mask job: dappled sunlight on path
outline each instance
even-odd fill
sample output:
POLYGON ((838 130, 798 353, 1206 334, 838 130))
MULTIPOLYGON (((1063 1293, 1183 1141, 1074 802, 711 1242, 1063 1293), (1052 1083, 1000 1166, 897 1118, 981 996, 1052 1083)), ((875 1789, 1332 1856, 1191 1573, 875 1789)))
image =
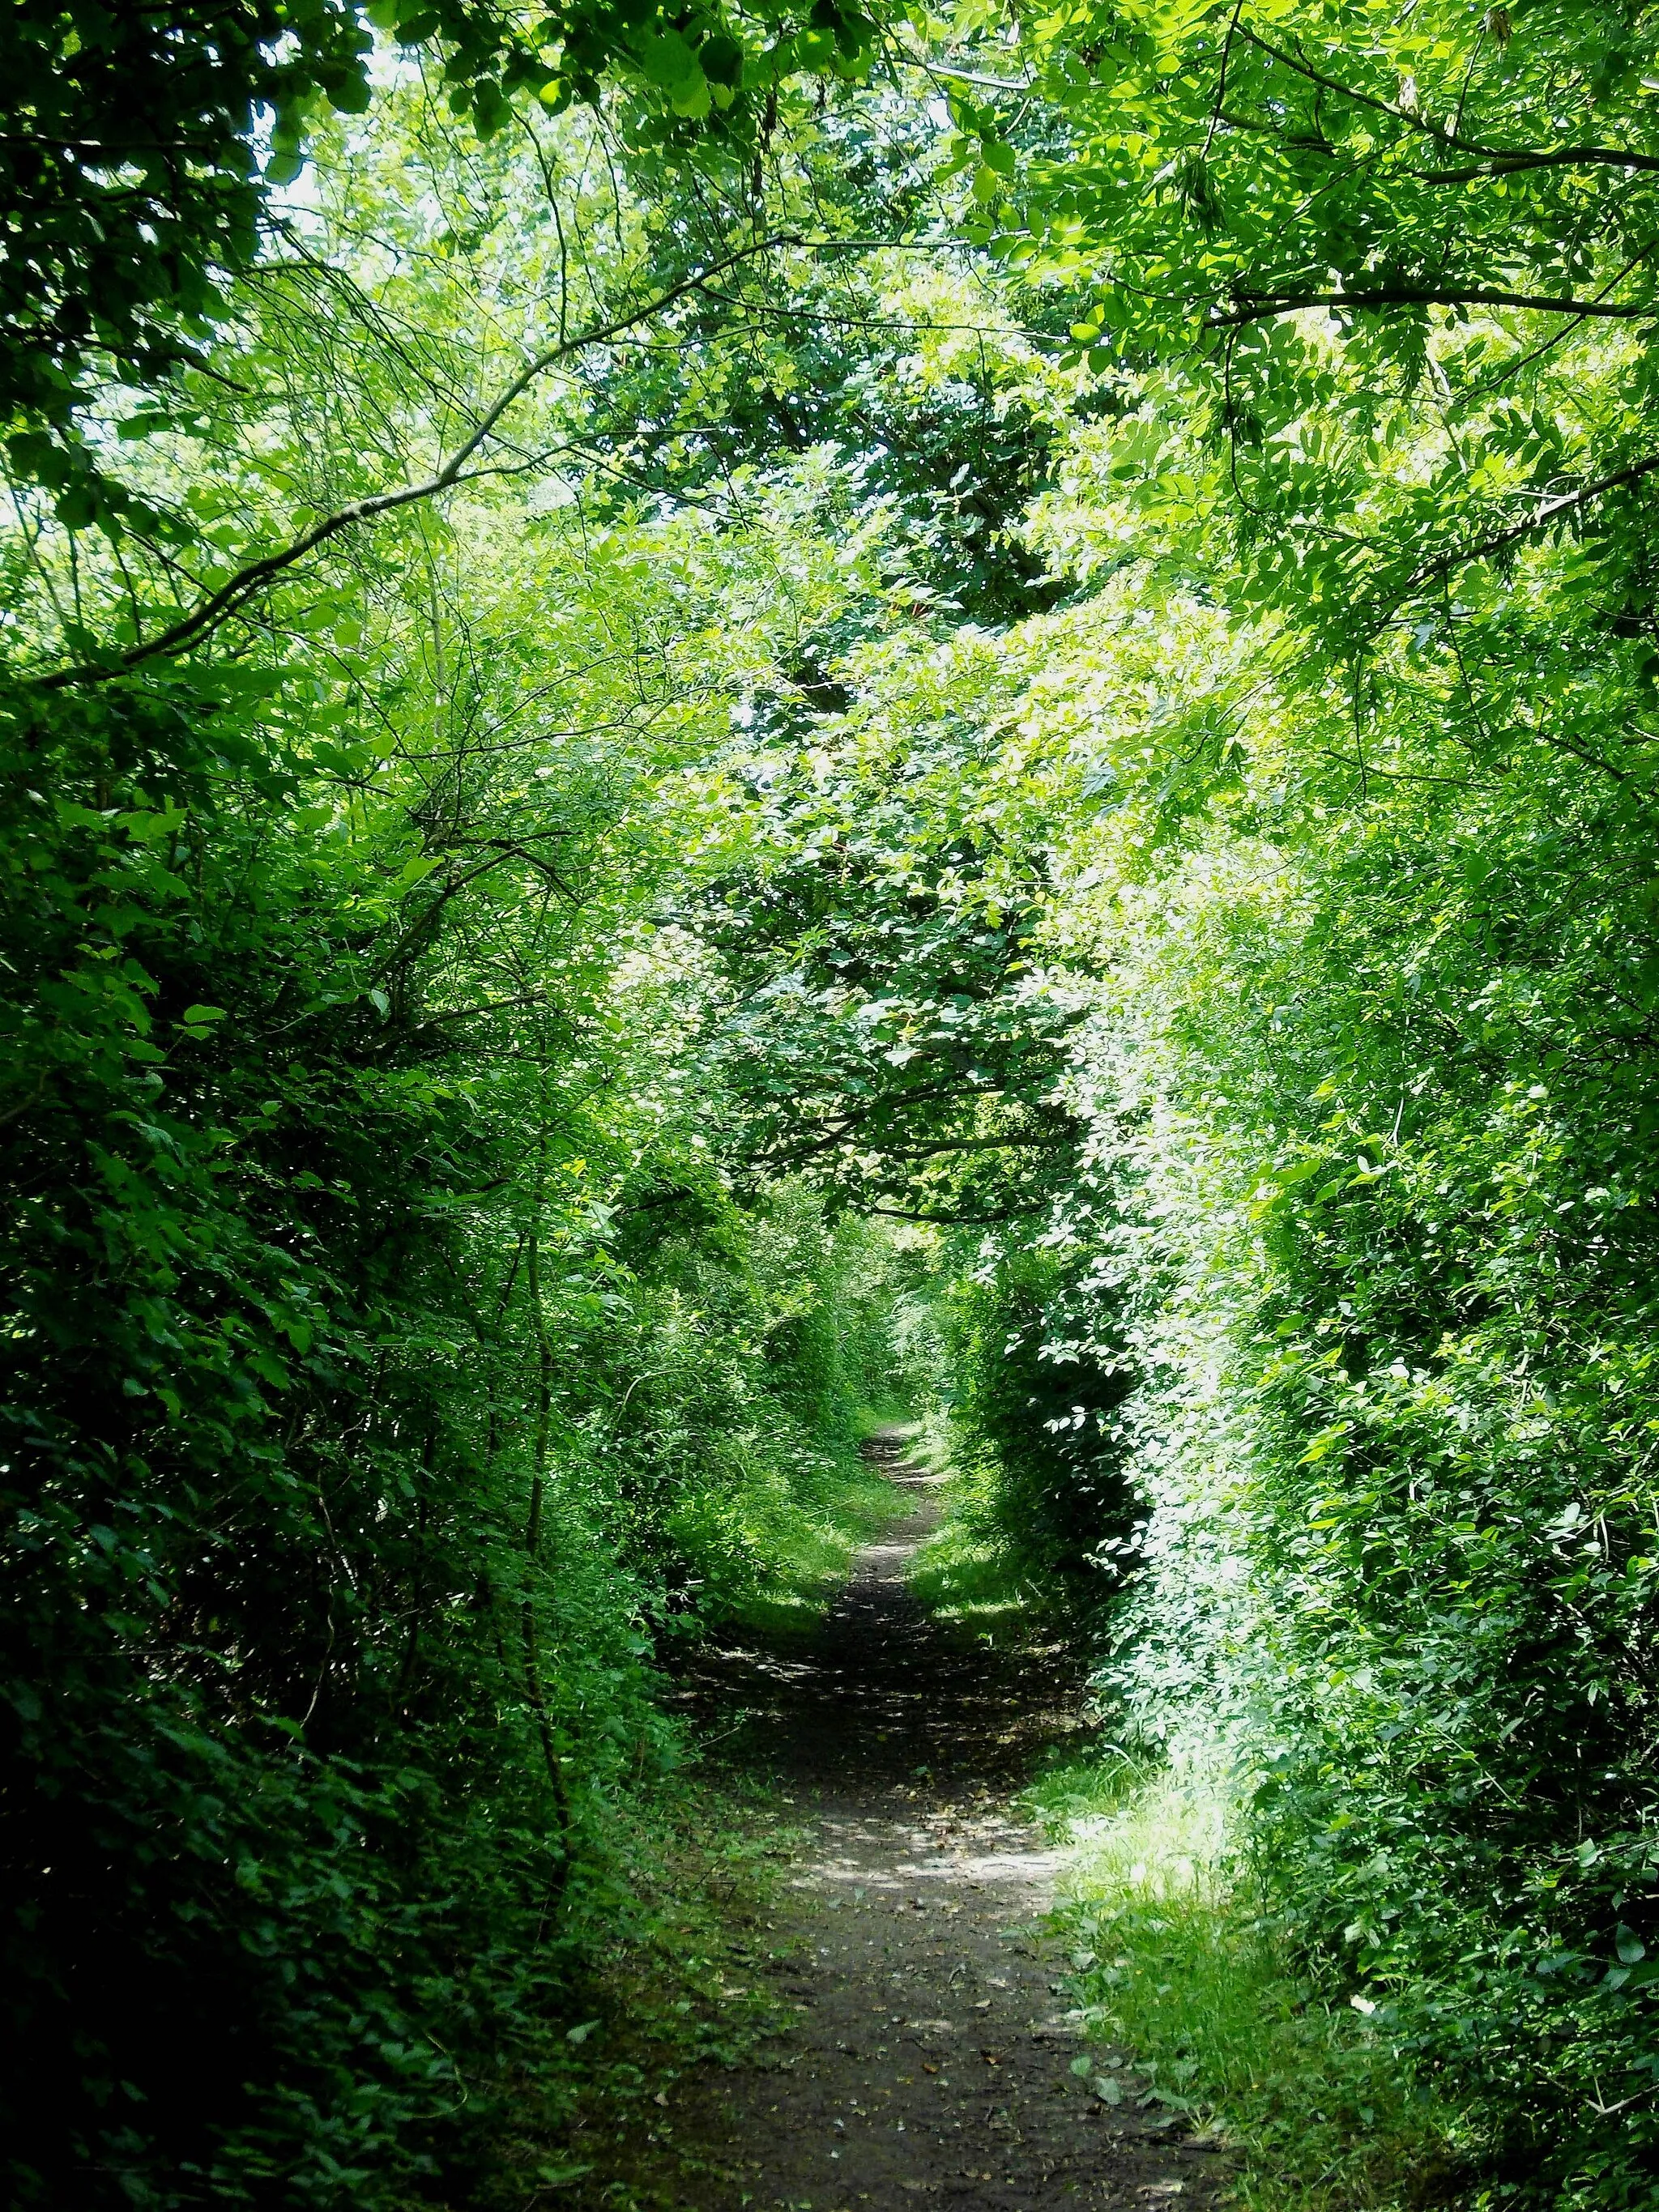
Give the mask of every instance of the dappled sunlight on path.
POLYGON ((1083 2047, 1042 1922, 1065 1857, 1015 1810, 1012 1796, 1042 1751, 1082 1728, 1080 1664, 1054 1643, 999 1652, 951 1641, 910 1597, 904 1572, 939 1513, 933 1481, 902 1462, 899 1437, 879 1440, 917 1510, 860 1555, 847 1587, 811 1640, 786 1648, 736 1638, 697 1656, 684 1693, 704 1739, 725 1759, 774 1778, 804 1838, 778 1917, 777 1937, 794 1939, 776 1991, 795 2021, 756 2063, 678 2094, 667 2119, 684 2161, 680 2179, 653 2201, 704 2212, 892 2212, 932 2197, 972 2212, 1024 2212, 1208 2203, 1223 2179, 1206 2146, 1176 2142, 1170 2116, 1137 2106, 1132 2093, 1110 2106, 1070 2066, 1083 2047))

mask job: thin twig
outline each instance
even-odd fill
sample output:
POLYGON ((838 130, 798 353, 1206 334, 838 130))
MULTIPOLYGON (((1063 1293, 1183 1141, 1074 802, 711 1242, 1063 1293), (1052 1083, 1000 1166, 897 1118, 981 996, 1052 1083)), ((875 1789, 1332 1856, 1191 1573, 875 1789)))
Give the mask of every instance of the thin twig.
POLYGON ((681 281, 644 305, 549 349, 527 365, 486 410, 468 438, 434 472, 416 483, 352 502, 320 520, 277 551, 247 564, 189 613, 148 642, 131 647, 112 665, 81 665, 57 671, 35 681, 44 690, 107 680, 144 661, 199 641, 264 584, 304 559, 325 543, 355 526, 448 490, 460 479, 466 463, 491 434, 498 422, 533 384, 564 359, 615 338, 678 302, 714 276, 762 252, 805 242, 785 234, 777 234, 727 255, 710 267, 681 281))

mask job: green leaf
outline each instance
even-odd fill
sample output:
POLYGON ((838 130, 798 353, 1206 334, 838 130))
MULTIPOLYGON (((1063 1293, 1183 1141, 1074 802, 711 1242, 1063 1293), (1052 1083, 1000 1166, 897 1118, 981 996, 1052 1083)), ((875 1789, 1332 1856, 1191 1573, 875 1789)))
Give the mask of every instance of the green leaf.
POLYGON ((666 90, 700 82, 703 74, 694 49, 678 32, 670 29, 656 35, 647 42, 641 58, 642 70, 648 82, 666 90))
POLYGON ((694 77, 674 87, 671 94, 671 105, 675 113, 691 119, 702 119, 709 114, 713 103, 713 95, 708 83, 699 70, 694 77))

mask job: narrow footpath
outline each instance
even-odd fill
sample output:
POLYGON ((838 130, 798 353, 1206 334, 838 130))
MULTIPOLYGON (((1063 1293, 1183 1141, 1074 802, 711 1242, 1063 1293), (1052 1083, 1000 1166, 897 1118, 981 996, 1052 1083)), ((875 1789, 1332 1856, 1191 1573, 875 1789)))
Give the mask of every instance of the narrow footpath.
POLYGON ((915 1513, 860 1555, 849 1583, 811 1644, 781 1650, 744 1641, 702 1655, 687 1697, 726 1756, 771 1777, 808 1841, 777 1923, 794 1957, 777 1991, 796 2023, 762 2061, 688 2093, 672 2122, 681 2144, 697 2144, 694 2212, 909 2212, 930 2199, 966 2212, 1035 2212, 1209 2203, 1225 2185, 1224 2160, 1141 2094, 1122 2053, 1100 2051, 1087 2079, 1070 2069, 1084 2047, 1060 1978, 1066 1963, 1042 1928, 1060 1862, 1012 1802, 1043 1750, 1081 1726, 1082 1686, 1077 1661, 1054 1647, 997 1655, 951 1639, 909 1595, 904 1571, 939 1515, 934 1480, 905 1462, 901 1437, 872 1447, 915 1498, 915 1513))

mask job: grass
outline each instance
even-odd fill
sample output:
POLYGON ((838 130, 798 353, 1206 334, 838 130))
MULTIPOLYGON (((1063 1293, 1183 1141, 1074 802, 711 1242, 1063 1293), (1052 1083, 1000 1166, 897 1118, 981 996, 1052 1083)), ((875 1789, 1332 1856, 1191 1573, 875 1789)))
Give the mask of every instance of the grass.
POLYGON ((465 2199, 471 2212, 665 2212, 696 2201, 708 2175, 699 2169, 696 2130, 676 2124, 715 2092, 707 2077, 748 2063, 793 2019, 769 1978, 773 1969, 796 1958, 799 1940, 775 1923, 781 1884, 800 1845, 772 1793, 728 1777, 716 1785, 682 1774, 635 1832, 627 1876, 610 1896, 611 1939, 570 2000, 575 2015, 566 2034, 564 2060, 506 2088, 493 2164, 465 2199))
POLYGON ((944 1516, 937 1530, 921 1546, 908 1573, 909 1587, 918 1601, 947 1629, 965 1638, 997 1644, 1024 1642, 1039 1620, 1054 1608, 1054 1595, 994 1523, 996 1478, 989 1470, 952 1464, 949 1437, 933 1425, 919 1431, 911 1457, 931 1473, 946 1476, 944 1516))
POLYGON ((766 1635, 810 1631, 845 1579, 855 1551, 912 1506, 879 1466, 861 1456, 857 1445, 888 1429, 907 1425, 908 1407, 892 1406, 866 1408, 858 1417, 852 1441, 805 1455, 785 1483, 769 1470, 748 1484, 739 1495, 733 1547, 749 1570, 733 1576, 710 1614, 766 1635))
POLYGON ((1253 2212, 1413 2212, 1462 2200, 1474 2147, 1452 2112, 1413 2086, 1384 2043, 1340 1994, 1320 1988, 1298 1962, 1289 1933, 1267 1915, 1231 1843, 1231 1808, 1220 1785, 1146 1769, 1111 1753, 1097 1764, 1057 1770, 1029 1793, 1032 1810, 1074 1845, 1074 1860, 1055 1921, 1071 1950, 1072 1988, 1091 2037, 1121 2045, 1154 2099, 1212 2125, 1237 2154, 1234 2202, 1253 2212))

